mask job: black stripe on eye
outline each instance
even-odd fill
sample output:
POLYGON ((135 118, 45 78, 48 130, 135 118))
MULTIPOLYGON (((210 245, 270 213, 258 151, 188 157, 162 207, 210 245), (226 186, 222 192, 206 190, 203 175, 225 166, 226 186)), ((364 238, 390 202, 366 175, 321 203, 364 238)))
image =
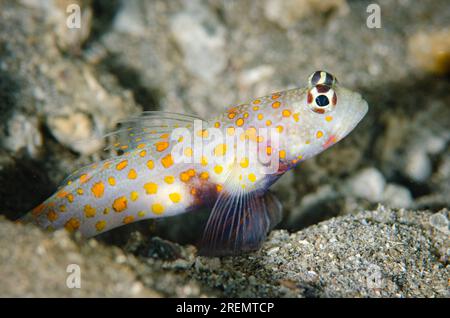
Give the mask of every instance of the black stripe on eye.
POLYGON ((321 71, 317 71, 312 75, 311 80, 311 85, 314 86, 320 81, 321 75, 321 71))
POLYGON ((334 77, 334 76, 329 73, 325 72, 326 76, 325 74, 325 82, 323 84, 331 87, 333 85, 334 77))

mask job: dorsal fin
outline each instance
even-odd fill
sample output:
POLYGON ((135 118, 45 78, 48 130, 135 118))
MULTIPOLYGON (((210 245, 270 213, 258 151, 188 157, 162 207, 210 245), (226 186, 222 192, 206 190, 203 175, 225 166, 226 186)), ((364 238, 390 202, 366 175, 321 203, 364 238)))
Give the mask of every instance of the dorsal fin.
MULTIPOLYGON (((96 171, 103 169, 103 165, 106 163, 114 164, 121 156, 134 151, 139 150, 140 146, 147 148, 148 145, 152 145, 162 139, 169 138, 173 129, 180 127, 185 127, 191 130, 196 119, 202 121, 203 126, 208 126, 206 121, 197 116, 172 112, 158 111, 147 111, 137 115, 128 117, 118 122, 121 127, 116 130, 108 133, 101 137, 108 140, 109 145, 103 150, 109 153, 107 158, 101 162, 82 167, 64 179, 60 186, 67 185, 69 181, 75 180, 84 174, 94 175, 96 171)), ((85 140, 78 142, 87 142, 85 140)))
POLYGON ((104 149, 108 150, 112 149, 119 152, 129 152, 137 149, 139 145, 146 145, 150 143, 154 143, 160 139, 168 138, 173 129, 183 127, 190 129, 193 125, 195 120, 199 120, 206 124, 207 122, 198 116, 173 112, 155 111, 147 111, 136 116, 132 116, 119 122, 120 128, 105 135, 104 138, 108 138, 113 139, 112 144, 104 149))
POLYGON ((90 140, 81 140, 76 142, 81 143, 85 143, 93 140, 106 139, 107 146, 103 149, 108 155, 112 157, 139 149, 140 144, 144 147, 149 144, 153 144, 159 140, 168 137, 174 128, 184 127, 190 130, 193 126, 195 120, 201 121, 204 127, 208 127, 208 122, 198 116, 173 112, 157 111, 147 111, 124 119, 118 122, 119 128, 100 137, 95 137, 90 140))

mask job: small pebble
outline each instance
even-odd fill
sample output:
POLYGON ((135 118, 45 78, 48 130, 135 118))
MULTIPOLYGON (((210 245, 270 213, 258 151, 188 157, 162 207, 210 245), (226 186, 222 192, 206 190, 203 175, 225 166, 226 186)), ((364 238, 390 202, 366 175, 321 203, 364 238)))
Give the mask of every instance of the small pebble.
POLYGON ((449 221, 447 217, 442 213, 436 213, 431 216, 430 217, 430 224, 435 228, 440 231, 444 233, 449 233, 449 221))
POLYGON ((408 189, 402 186, 395 184, 389 183, 385 188, 383 194, 383 202, 391 207, 396 208, 405 208, 410 207, 413 201, 412 195, 408 189))
POLYGON ((367 168, 361 171, 349 180, 348 185, 349 189, 354 196, 365 199, 371 202, 378 202, 382 201, 383 193, 386 182, 383 176, 380 171, 373 167, 371 168, 367 168))
POLYGON ((404 174, 414 181, 419 182, 423 182, 427 180, 430 176, 432 171, 431 162, 428 155, 424 148, 416 147, 412 150, 411 150, 406 158, 406 163, 403 169, 404 174))

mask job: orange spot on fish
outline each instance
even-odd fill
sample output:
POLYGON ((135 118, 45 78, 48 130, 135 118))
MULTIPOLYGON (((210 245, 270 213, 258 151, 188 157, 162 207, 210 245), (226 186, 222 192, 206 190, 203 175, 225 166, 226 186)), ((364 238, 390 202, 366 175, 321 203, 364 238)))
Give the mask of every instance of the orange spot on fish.
POLYGON ((92 186, 91 190, 95 197, 98 198, 102 197, 104 193, 104 189, 105 187, 103 183, 104 182, 100 182, 102 181, 96 183, 92 186))
POLYGON ((94 209, 91 205, 87 204, 88 205, 85 205, 84 209, 84 213, 87 218, 90 218, 95 217, 96 213, 95 207, 94 209))
POLYGON ((161 159, 161 161, 162 165, 166 168, 168 168, 173 165, 174 162, 172 157, 171 154, 169 154, 167 155, 161 159))
POLYGON ((95 224, 96 230, 100 232, 101 231, 105 228, 106 224, 106 221, 102 220, 100 221, 99 221, 95 224))
POLYGON ((208 131, 209 130, 204 129, 197 132, 197 134, 198 136, 203 138, 207 138, 209 134, 208 131))
POLYGON ((115 212, 119 213, 123 211, 127 208, 127 201, 126 197, 122 196, 114 200, 112 207, 115 211, 115 212))
POLYGON ((58 214, 53 210, 49 210, 51 211, 47 212, 47 219, 51 222, 53 222, 57 220, 58 218, 58 214))
POLYGON ((157 184, 152 182, 151 182, 144 184, 144 188, 147 194, 155 194, 157 192, 157 188, 158 188, 157 184))
POLYGON ((89 176, 86 174, 82 174, 84 175, 81 175, 79 179, 81 184, 85 183, 89 180, 89 176))
POLYGON ((179 203, 181 200, 181 196, 180 194, 175 192, 176 193, 173 193, 169 194, 169 196, 170 200, 174 203, 179 203))
POLYGON ((137 177, 137 172, 133 169, 131 169, 128 174, 128 178, 133 180, 134 179, 138 178, 137 177))
POLYGON ((165 182, 169 184, 173 184, 175 180, 174 176, 166 176, 164 179, 165 182))
POLYGON ((190 178, 190 177, 186 172, 182 172, 180 175, 180 180, 183 182, 188 182, 190 178))
POLYGON ((138 198, 139 197, 139 193, 136 191, 132 191, 130 194, 130 198, 132 201, 136 201, 138 198))
POLYGON ((128 164, 128 160, 124 160, 122 161, 116 165, 116 169, 119 170, 119 171, 124 169, 128 164))
POLYGON ((69 202, 72 203, 73 203, 74 199, 74 198, 73 194, 68 194, 66 197, 69 202))
POLYGON ((151 208, 153 213, 158 215, 163 213, 164 211, 164 207, 163 205, 159 203, 154 203, 156 204, 153 204, 151 208))
POLYGON ((123 218, 123 223, 126 224, 132 223, 134 220, 134 216, 130 215, 123 218))
POLYGON ((63 198, 67 196, 68 194, 69 193, 63 190, 57 193, 57 195, 58 198, 63 198))
POLYGON ((80 220, 76 218, 70 218, 65 224, 64 226, 66 230, 70 232, 74 232, 76 230, 80 227, 80 220))
POLYGON ((322 137, 323 136, 323 132, 319 130, 318 132, 317 130, 316 136, 318 139, 322 137))
POLYGON ((283 110, 282 114, 284 118, 285 117, 289 117, 291 115, 291 111, 289 110, 283 110))
POLYGON ((116 181, 114 177, 109 177, 108 179, 108 183, 112 186, 115 186, 116 185, 116 181))
POLYGON ((159 152, 161 152, 168 148, 169 147, 169 143, 166 141, 163 141, 155 143, 156 150, 159 152))

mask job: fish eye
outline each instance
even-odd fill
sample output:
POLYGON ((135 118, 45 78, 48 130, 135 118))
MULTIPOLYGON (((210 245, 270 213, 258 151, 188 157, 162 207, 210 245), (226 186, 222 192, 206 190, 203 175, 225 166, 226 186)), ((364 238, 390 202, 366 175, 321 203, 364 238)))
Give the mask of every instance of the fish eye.
POLYGON ((309 90, 307 94, 307 104, 311 110, 317 113, 322 114, 331 111, 336 107, 337 101, 337 97, 336 93, 333 88, 328 86, 319 84, 309 90))
POLYGON ((316 97, 315 101, 317 105, 317 106, 321 107, 325 107, 329 104, 329 100, 327 96, 325 95, 320 95, 316 97))

